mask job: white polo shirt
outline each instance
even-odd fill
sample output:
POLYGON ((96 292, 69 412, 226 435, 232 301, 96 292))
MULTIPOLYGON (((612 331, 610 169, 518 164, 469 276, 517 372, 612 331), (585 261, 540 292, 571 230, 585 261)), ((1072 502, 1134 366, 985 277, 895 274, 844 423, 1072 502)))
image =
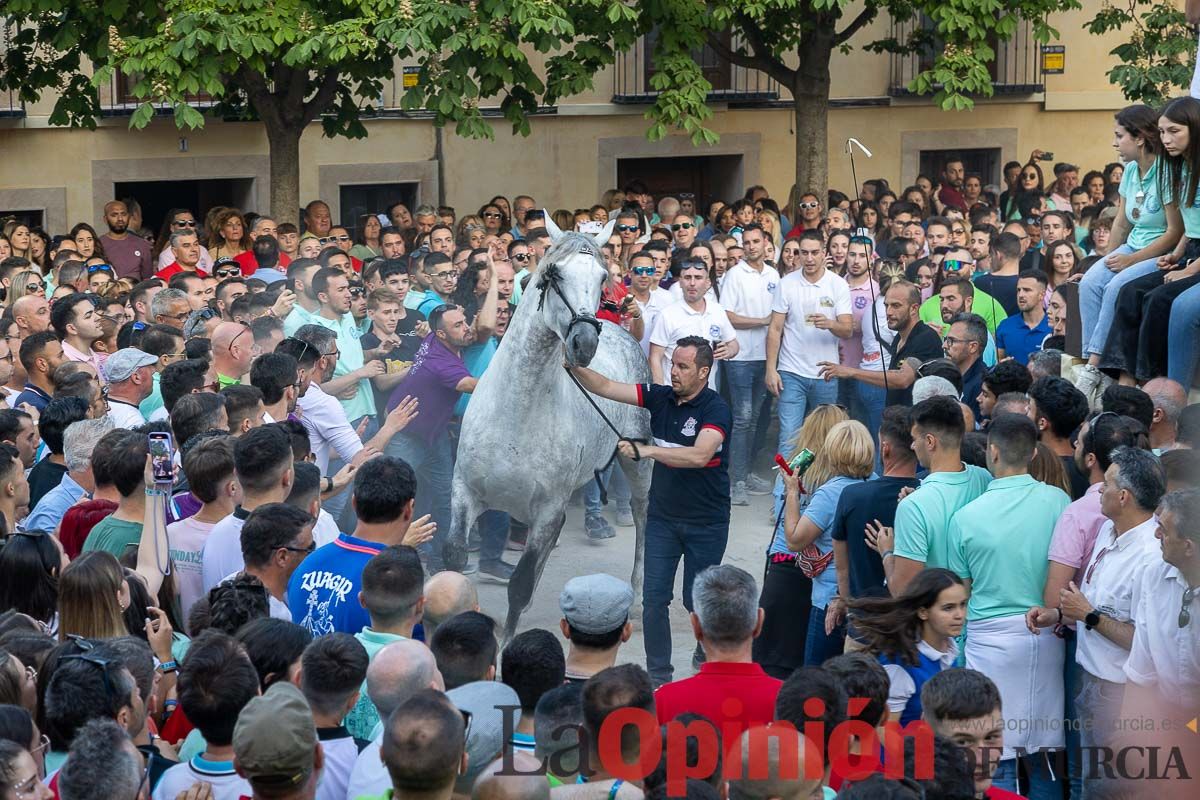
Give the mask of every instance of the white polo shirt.
MULTIPOLYGON (((1097 611, 1120 622, 1131 622, 1133 586, 1141 570, 1160 558, 1158 541, 1155 536, 1158 521, 1153 517, 1119 536, 1114 536, 1114 526, 1111 520, 1105 521, 1097 535, 1080 590, 1097 611)), ((1126 680, 1123 667, 1130 652, 1095 630, 1089 631, 1080 624, 1077 628, 1077 644, 1076 659, 1079 665, 1093 676, 1109 682, 1123 684, 1126 680)))
MULTIPOLYGON (((723 343, 735 340, 737 335, 723 307, 716 302, 704 301, 702 310, 695 310, 685 302, 680 301, 665 308, 658 317, 650 336, 650 343, 665 347, 662 364, 662 374, 665 385, 670 383, 671 360, 677 340, 690 336, 698 336, 711 342, 715 340, 723 343)), ((716 390, 718 365, 714 363, 708 383, 710 388, 716 390)))
POLYGON ((830 331, 817 328, 806 323, 806 315, 819 313, 832 319, 853 313, 848 283, 842 278, 826 268, 818 281, 812 284, 799 269, 783 277, 775 293, 772 311, 786 315, 777 366, 778 371, 786 371, 805 378, 818 378, 820 374, 817 364, 822 361, 840 363, 838 338, 830 331))
MULTIPOLYGON (((650 337, 655 322, 663 310, 677 301, 669 291, 654 286, 650 292, 647 302, 643 303, 634 297, 643 317, 643 334, 640 343, 647 358, 649 357, 650 337)), ((630 296, 634 296, 630 291, 630 296)))
POLYGON ((1190 624, 1181 629, 1177 624, 1184 593, 1188 587, 1186 579, 1176 567, 1163 561, 1159 553, 1157 560, 1145 568, 1134 585, 1132 606, 1135 631, 1131 649, 1123 670, 1128 681, 1141 686, 1157 686, 1161 697, 1176 699, 1192 696, 1200 689, 1200 595, 1194 600, 1190 608, 1192 618, 1190 624))
MULTIPOLYGON (((729 311, 741 316, 761 318, 770 316, 775 292, 780 282, 779 274, 773 267, 765 265, 761 271, 751 267, 744 261, 739 261, 737 265, 727 271, 721 281, 721 305, 729 311)), ((740 361, 764 361, 766 357, 766 343, 769 326, 738 330, 739 351, 731 360, 740 361)))

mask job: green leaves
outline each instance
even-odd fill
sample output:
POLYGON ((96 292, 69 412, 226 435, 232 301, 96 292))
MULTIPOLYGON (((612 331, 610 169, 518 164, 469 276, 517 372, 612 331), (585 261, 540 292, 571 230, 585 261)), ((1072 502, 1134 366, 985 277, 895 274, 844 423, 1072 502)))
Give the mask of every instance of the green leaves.
POLYGON ((1118 30, 1125 40, 1111 51, 1121 62, 1107 73, 1110 82, 1120 87, 1127 100, 1154 105, 1161 104, 1179 89, 1188 87, 1196 54, 1196 37, 1183 12, 1169 0, 1127 0, 1121 5, 1106 3, 1084 27, 1090 32, 1099 35, 1118 30))

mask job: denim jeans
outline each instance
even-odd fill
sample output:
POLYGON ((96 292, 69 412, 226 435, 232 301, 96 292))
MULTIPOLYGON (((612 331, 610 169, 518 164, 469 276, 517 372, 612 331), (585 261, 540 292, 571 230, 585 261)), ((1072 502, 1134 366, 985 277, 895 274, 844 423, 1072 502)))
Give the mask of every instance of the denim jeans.
POLYGON ((408 463, 416 473, 418 490, 415 500, 414 519, 430 513, 437 527, 432 540, 420 547, 421 551, 428 556, 432 565, 440 565, 442 557, 442 545, 450 528, 451 514, 450 506, 453 459, 449 435, 444 429, 436 435, 432 442, 426 442, 424 438, 412 435, 402 431, 394 436, 388 444, 385 452, 387 456, 399 458, 408 463))
POLYGON ((878 433, 881 426, 883 413, 886 406, 887 391, 882 387, 876 386, 863 381, 854 381, 857 388, 857 404, 862 410, 866 417, 863 421, 876 443, 876 470, 879 475, 883 474, 882 458, 878 445, 878 433))
POLYGON ((1083 791, 1081 770, 1084 760, 1081 756, 1080 718, 1076 700, 1080 685, 1080 677, 1083 671, 1076 661, 1077 643, 1077 635, 1075 630, 1066 627, 1064 634, 1066 648, 1064 662, 1065 716, 1067 722, 1065 736, 1068 776, 1070 788, 1069 800, 1081 800, 1083 791))
POLYGON ((647 518, 643 599, 643 634, 646 648, 647 670, 655 684, 672 680, 672 636, 669 613, 676 573, 680 559, 684 560, 683 603, 688 612, 692 610, 692 585, 696 574, 707 567, 720 564, 727 544, 729 529, 728 521, 709 523, 692 523, 655 516, 647 518))
POLYGON ((1018 759, 1024 764, 1028 777, 1028 786, 1023 796, 1031 800, 1061 800, 1062 796, 1061 784, 1051 769, 1050 760, 1054 758, 1054 753, 1035 753, 1027 756, 1009 759, 1000 761, 992 780, 993 786, 1018 794, 1018 782, 1017 765, 1018 759))
POLYGON ((801 428, 806 417, 818 405, 835 403, 837 398, 837 383, 819 378, 807 378, 786 371, 781 373, 782 389, 779 399, 779 422, 780 426, 778 452, 786 457, 790 455, 791 441, 801 428))
MULTIPOLYGON (((600 473, 600 478, 604 483, 609 494, 610 502, 620 509, 629 510, 631 502, 631 490, 623 471, 615 461, 600 473)), ((583 500, 586 517, 598 516, 602 515, 603 507, 600 490, 594 477, 582 487, 583 500)))
POLYGON ((730 443, 730 467, 731 483, 746 481, 753 459, 753 448, 758 414, 766 389, 764 381, 765 373, 765 361, 727 361, 724 366, 730 394, 733 425, 730 443))
MULTIPOLYGON (((825 631, 826 608, 818 608, 814 606, 810 612, 806 638, 804 661, 805 666, 820 666, 826 660, 843 652, 845 640, 845 622, 840 623, 829 635, 825 631)), ((831 569, 835 566, 831 563, 828 568, 831 569)))
POLYGON ((510 521, 509 515, 501 511, 490 510, 483 513, 478 520, 478 527, 481 542, 479 561, 483 563, 500 561, 503 555, 504 549, 508 536, 510 521))
MULTIPOLYGON (((1091 266, 1079 283, 1079 300, 1084 356, 1102 352, 1114 319, 1116 301, 1121 288, 1130 281, 1157 270, 1156 259, 1148 259, 1129 266, 1118 273, 1110 270, 1101 259, 1091 266)), ((1112 252, 1116 254, 1129 255, 1135 251, 1127 245, 1123 245, 1112 252)))
POLYGON ((1080 730, 1080 743, 1083 749, 1081 761, 1084 771, 1082 775, 1083 800, 1108 797, 1118 783, 1104 778, 1103 769, 1100 775, 1091 775, 1091 765, 1094 760, 1090 755, 1094 748, 1111 747, 1117 736, 1124 690, 1124 685, 1105 682, 1080 668, 1079 690, 1075 700, 1075 706, 1082 724, 1080 730))
POLYGON ((1192 287, 1177 297, 1171 307, 1168 342, 1168 377, 1180 383, 1186 390, 1190 390, 1196 377, 1196 363, 1200 355, 1200 287, 1192 287))

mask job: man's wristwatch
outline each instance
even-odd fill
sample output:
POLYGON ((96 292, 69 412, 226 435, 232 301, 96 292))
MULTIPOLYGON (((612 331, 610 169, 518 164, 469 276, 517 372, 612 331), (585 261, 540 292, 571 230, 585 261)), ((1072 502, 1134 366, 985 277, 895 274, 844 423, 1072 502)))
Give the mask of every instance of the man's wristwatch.
POLYGON ((324 491, 327 493, 333 491, 334 487, 334 482, 332 477, 324 477, 325 485, 324 491))
POLYGON ((1090 631, 1099 625, 1101 620, 1101 615, 1096 609, 1092 609, 1084 618, 1086 630, 1090 631))

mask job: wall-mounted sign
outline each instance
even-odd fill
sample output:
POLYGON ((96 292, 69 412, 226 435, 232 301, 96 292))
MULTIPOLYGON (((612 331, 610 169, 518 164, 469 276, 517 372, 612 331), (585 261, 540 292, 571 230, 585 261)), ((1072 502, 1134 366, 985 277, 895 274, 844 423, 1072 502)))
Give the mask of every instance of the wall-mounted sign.
POLYGON ((1042 67, 1043 74, 1063 74, 1065 70, 1065 45, 1043 45, 1041 49, 1042 67))
POLYGON ((417 87, 420 68, 415 66, 404 66, 402 72, 402 85, 404 89, 417 87))

